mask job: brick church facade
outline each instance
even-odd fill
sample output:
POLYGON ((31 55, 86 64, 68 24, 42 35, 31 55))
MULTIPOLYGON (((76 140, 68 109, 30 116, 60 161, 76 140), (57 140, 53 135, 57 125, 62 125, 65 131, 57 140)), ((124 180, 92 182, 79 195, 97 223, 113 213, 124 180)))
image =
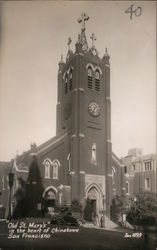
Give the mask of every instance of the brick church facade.
POLYGON ((69 39, 69 48, 65 63, 62 57, 59 63, 58 78, 57 122, 57 135, 51 140, 40 146, 35 148, 35 153, 37 157, 43 182, 45 189, 43 196, 47 196, 51 195, 55 202, 61 204, 65 203, 69 204, 73 199, 77 199, 83 204, 87 197, 92 200, 94 206, 99 211, 105 208, 108 212, 110 206, 112 194, 111 179, 111 159, 112 155, 111 146, 111 123, 110 78, 110 71, 109 56, 106 52, 103 58, 99 58, 94 43, 94 34, 92 39, 93 43, 91 48, 88 47, 85 31, 85 22, 88 18, 83 12, 80 19, 81 27, 81 32, 78 37, 75 47, 76 49, 74 53, 70 50, 71 39, 69 39))

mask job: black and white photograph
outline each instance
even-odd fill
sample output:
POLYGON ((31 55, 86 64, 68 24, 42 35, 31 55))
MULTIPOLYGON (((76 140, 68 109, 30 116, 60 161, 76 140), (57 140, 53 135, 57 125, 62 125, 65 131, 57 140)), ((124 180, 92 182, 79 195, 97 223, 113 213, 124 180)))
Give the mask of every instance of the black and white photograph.
POLYGON ((44 250, 48 249, 85 250, 157 250, 157 183, 156 118, 156 1, 57 1, 39 0, 33 1, 0 1, 0 250, 44 250))

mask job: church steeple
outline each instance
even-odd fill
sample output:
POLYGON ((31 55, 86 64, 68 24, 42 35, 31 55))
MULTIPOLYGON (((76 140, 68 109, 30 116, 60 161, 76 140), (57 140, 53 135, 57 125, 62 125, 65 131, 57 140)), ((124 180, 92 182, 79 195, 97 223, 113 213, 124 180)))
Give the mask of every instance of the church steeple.
POLYGON ((108 52, 106 50, 104 57, 100 59, 95 45, 96 37, 94 33, 91 34, 91 46, 88 46, 86 35, 86 23, 89 19, 89 15, 82 13, 78 21, 81 25, 81 31, 78 35, 78 39, 76 43, 76 49, 74 53, 72 52, 71 47, 72 40, 69 36, 67 43, 68 50, 65 64, 62 58, 59 64, 58 85, 57 119, 57 135, 68 135, 66 143, 70 157, 70 170, 73 174, 71 178, 71 199, 77 198, 83 202, 85 197, 90 196, 90 190, 95 190, 96 195, 95 200, 97 210, 101 210, 104 206, 102 202, 102 196, 103 194, 106 200, 105 204, 107 211, 109 211, 111 187, 110 173, 111 174, 111 139, 110 126, 111 122, 110 115, 111 111, 110 88, 110 69, 108 52))

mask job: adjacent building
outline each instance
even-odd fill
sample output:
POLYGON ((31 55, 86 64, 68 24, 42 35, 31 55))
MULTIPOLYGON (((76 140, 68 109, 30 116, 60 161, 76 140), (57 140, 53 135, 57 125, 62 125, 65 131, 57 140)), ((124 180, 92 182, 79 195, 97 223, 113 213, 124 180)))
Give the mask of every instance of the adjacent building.
POLYGON ((126 194, 129 195, 136 195, 143 192, 148 192, 157 193, 157 156, 156 154, 152 154, 144 155, 143 154, 142 150, 138 148, 135 148, 128 151, 128 155, 124 158, 123 157, 122 161, 124 165, 124 175, 126 190, 126 194))

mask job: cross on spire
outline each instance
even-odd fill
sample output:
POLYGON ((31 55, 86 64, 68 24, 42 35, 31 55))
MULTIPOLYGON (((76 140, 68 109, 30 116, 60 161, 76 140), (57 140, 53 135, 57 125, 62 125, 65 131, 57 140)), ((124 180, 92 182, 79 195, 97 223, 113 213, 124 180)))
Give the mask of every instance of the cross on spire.
POLYGON ((96 41, 96 37, 94 33, 92 33, 92 35, 90 37, 92 41, 92 47, 94 47, 94 42, 96 41))
POLYGON ((81 18, 78 18, 78 23, 81 23, 81 30, 84 31, 85 29, 85 21, 88 21, 89 20, 89 16, 87 15, 83 12, 81 14, 81 18))
POLYGON ((68 46, 68 50, 70 50, 70 45, 72 41, 71 37, 69 37, 68 40, 67 44, 68 46))

